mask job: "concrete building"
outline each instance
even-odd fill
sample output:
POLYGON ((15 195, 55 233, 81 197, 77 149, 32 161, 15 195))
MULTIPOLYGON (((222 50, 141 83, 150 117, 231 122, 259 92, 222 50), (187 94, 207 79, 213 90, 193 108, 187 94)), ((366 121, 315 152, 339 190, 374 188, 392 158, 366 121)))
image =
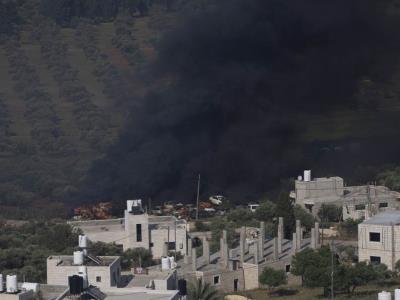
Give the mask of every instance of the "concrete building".
POLYGON ((142 247, 151 250, 154 258, 160 258, 167 255, 169 250, 179 252, 183 255, 187 255, 188 248, 187 243, 188 238, 187 236, 188 226, 186 220, 179 220, 172 216, 156 216, 148 215, 142 207, 141 200, 127 200, 127 207, 123 219, 69 222, 72 226, 80 228, 83 232, 91 241, 114 242, 123 246, 124 250, 132 248, 142 247))
POLYGON ((52 285, 68 286, 68 277, 70 276, 77 275, 82 269, 82 267, 86 269, 87 277, 89 283, 102 289, 106 288, 115 287, 119 285, 121 278, 121 274, 120 257, 108 256, 97 257, 98 260, 96 262, 86 258, 83 264, 78 264, 74 263, 74 256, 51 256, 47 258, 47 284, 52 285))
POLYGON ((395 264, 400 258, 400 211, 386 211, 369 218, 362 223, 358 225, 358 249, 359 261, 366 261, 372 263, 381 263, 387 265, 389 270, 394 270, 395 264))
POLYGON ((295 200, 295 204, 298 204, 316 216, 319 210, 323 204, 332 204, 342 208, 343 214, 343 219, 358 219, 364 217, 366 209, 372 214, 387 210, 400 209, 400 193, 393 191, 383 186, 368 185, 362 186, 345 186, 343 179, 339 177, 319 178, 311 178, 311 170, 305 170, 304 177, 299 176, 295 183, 295 190, 290 194, 295 200))
POLYGON ((19 292, 15 293, 0 293, 0 300, 33 300, 35 296, 34 292, 31 290, 20 290, 19 292))
POLYGON ((311 231, 311 237, 307 238, 303 238, 303 231, 299 220, 296 224, 296 231, 293 235, 293 240, 284 239, 283 224, 283 218, 279 218, 278 233, 276 238, 268 238, 265 236, 264 223, 260 222, 259 235, 256 239, 246 238, 246 231, 244 227, 241 229, 238 248, 233 249, 229 249, 227 239, 227 232, 223 230, 223 234, 220 240, 220 250, 212 255, 210 252, 209 242, 207 238, 203 238, 203 255, 197 258, 197 249, 193 247, 191 257, 180 263, 178 270, 180 276, 187 278, 202 278, 204 282, 209 283, 226 293, 244 290, 254 289, 259 287, 258 277, 266 266, 277 269, 281 269, 287 272, 290 283, 298 282, 300 278, 290 275, 290 268, 292 257, 298 252, 309 247, 317 249, 320 245, 319 236, 319 226, 317 222, 315 226, 311 231))

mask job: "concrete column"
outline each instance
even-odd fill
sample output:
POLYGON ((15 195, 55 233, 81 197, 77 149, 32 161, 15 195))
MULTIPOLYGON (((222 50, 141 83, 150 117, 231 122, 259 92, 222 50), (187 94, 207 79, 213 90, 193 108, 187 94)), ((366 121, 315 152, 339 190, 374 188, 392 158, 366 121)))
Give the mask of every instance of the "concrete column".
POLYGON ((295 232, 293 233, 292 242, 292 250, 293 254, 297 253, 297 233, 295 232))
POLYGON ((168 256, 168 245, 166 240, 164 238, 163 248, 162 250, 163 254, 161 255, 165 256, 163 257, 168 256))
POLYGON ((258 250, 260 258, 263 259, 264 255, 264 251, 265 235, 265 224, 264 222, 260 222, 260 235, 258 241, 258 245, 259 249, 258 250))
POLYGON ((195 271, 193 272, 197 271, 197 250, 198 249, 194 248, 192 250, 192 271, 195 271))
POLYGON ((311 228, 311 236, 310 245, 312 249, 316 249, 317 247, 316 243, 316 239, 315 228, 311 228))
POLYGON ((278 248, 278 239, 275 237, 273 240, 273 258, 274 260, 278 260, 279 259, 278 248))
POLYGON ((283 221, 284 221, 282 217, 279 217, 278 228, 278 232, 277 237, 278 235, 278 254, 281 254, 282 252, 283 235, 284 233, 284 225, 283 221))
POLYGON ((192 252, 192 239, 190 238, 188 238, 187 243, 187 255, 190 256, 191 256, 192 252))
POLYGON ((246 232, 245 227, 242 227, 240 233, 240 256, 241 262, 243 265, 244 261, 245 252, 246 236, 246 232))
POLYGON ((302 233, 301 224, 300 220, 296 220, 296 239, 297 247, 296 245, 297 250, 300 250, 301 249, 302 233))
POLYGON ((370 217, 370 208, 368 204, 366 204, 365 207, 365 220, 368 220, 370 217))
POLYGON ((203 256, 207 265, 208 264, 210 263, 210 248, 209 243, 207 239, 207 237, 203 237, 202 243, 203 245, 203 256))
POLYGON ((315 222, 315 227, 314 225, 315 231, 315 238, 317 247, 319 247, 320 243, 319 225, 319 223, 317 222, 315 222))
POLYGON ((254 264, 258 264, 259 260, 260 260, 259 253, 259 249, 258 245, 255 245, 254 249, 253 247, 254 251, 253 255, 254 257, 254 264))

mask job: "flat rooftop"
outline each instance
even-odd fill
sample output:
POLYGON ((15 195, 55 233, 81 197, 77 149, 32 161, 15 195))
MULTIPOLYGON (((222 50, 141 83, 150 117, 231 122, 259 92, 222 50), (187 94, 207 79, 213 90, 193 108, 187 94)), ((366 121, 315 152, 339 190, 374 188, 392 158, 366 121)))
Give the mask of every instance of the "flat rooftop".
POLYGON ((177 296, 178 291, 172 290, 158 291, 160 290, 153 290, 142 288, 124 288, 119 291, 115 291, 105 290, 103 291, 107 296, 105 300, 167 300, 176 299, 176 294, 177 296))
POLYGON ((386 211, 378 214, 364 221, 362 224, 386 225, 400 225, 400 210, 389 210, 391 211, 386 211))
MULTIPOLYGON (((96 258, 100 258, 100 264, 97 263, 86 257, 84 261, 86 263, 83 265, 90 267, 103 266, 109 266, 117 260, 120 258, 117 256, 100 256, 96 258)), ((73 263, 73 256, 51 256, 47 259, 52 260, 50 259, 59 260, 59 262, 56 266, 75 266, 73 263)))

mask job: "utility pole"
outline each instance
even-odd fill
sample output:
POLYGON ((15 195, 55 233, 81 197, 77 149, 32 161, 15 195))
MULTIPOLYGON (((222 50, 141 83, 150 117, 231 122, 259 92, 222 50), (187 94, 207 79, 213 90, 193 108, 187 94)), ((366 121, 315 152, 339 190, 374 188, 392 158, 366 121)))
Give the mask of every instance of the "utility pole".
POLYGON ((333 243, 334 241, 332 239, 331 244, 331 276, 331 299, 334 299, 334 247, 333 243))
POLYGON ((199 197, 200 187, 200 183, 201 177, 199 173, 198 178, 197 190, 196 205, 196 220, 198 220, 199 206, 199 197))

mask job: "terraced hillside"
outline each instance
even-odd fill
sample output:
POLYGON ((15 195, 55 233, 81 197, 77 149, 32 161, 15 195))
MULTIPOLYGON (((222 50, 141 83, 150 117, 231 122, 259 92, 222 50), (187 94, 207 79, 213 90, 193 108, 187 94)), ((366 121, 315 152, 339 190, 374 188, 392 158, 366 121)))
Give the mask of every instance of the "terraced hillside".
POLYGON ((0 45, 0 170, 0 216, 14 217, 28 217, 34 215, 65 213, 65 208, 59 203, 74 191, 84 177, 87 170, 93 161, 103 156, 107 148, 117 137, 126 120, 127 112, 146 91, 148 87, 139 74, 156 56, 155 43, 163 30, 167 28, 174 18, 174 13, 166 13, 164 7, 155 4, 147 15, 141 18, 124 15, 109 23, 96 23, 83 19, 73 28, 61 28, 48 19, 41 19, 36 26, 26 26, 19 37, 10 38, 0 45), (162 22, 162 26, 154 26, 158 22, 162 22))

